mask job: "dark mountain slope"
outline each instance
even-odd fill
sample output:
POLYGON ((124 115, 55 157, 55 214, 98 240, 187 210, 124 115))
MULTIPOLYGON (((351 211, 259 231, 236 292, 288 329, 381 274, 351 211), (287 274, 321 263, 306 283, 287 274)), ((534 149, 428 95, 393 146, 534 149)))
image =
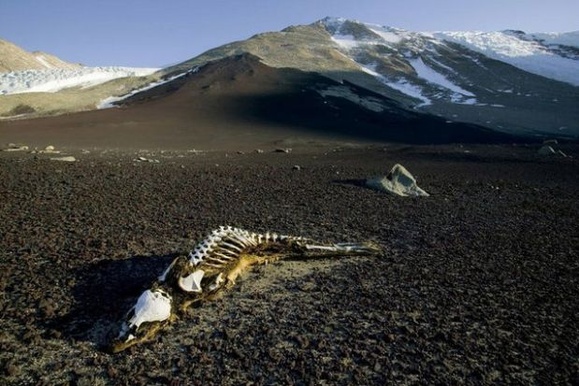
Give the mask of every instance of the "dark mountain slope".
POLYGON ((410 143, 491 142, 514 141, 512 137, 470 124, 448 123, 443 119, 404 109, 395 101, 355 85, 347 83, 340 83, 317 74, 293 69, 273 68, 265 65, 252 54, 244 54, 209 63, 198 70, 127 99, 116 109, 89 112, 36 120, 5 122, 0 123, 0 130, 7 141, 42 145, 47 142, 62 146, 142 148, 171 148, 180 149, 195 148, 230 149, 253 147, 289 138, 312 139, 337 139, 404 142, 410 143))
POLYGON ((512 141, 513 137, 503 135, 472 124, 450 123, 443 119, 405 109, 396 101, 348 82, 340 83, 317 74, 290 69, 268 67, 252 54, 243 54, 209 63, 197 71, 159 87, 140 94, 124 103, 125 107, 136 107, 155 100, 157 107, 191 118, 206 118, 207 113, 216 109, 221 119, 239 120, 269 127, 290 127, 325 136, 340 135, 361 139, 408 142, 413 143, 479 142, 512 141))

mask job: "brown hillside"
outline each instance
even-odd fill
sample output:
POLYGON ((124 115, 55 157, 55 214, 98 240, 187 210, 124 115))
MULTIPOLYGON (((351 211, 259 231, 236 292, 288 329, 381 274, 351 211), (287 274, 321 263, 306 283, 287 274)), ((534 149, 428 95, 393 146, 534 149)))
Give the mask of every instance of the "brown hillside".
POLYGON ((442 120, 402 109, 396 102, 352 84, 342 84, 316 74, 290 69, 277 69, 264 65, 253 55, 240 55, 211 63, 194 72, 138 95, 138 99, 129 99, 119 108, 31 120, 0 122, 0 133, 5 142, 22 142, 33 146, 90 147, 187 149, 245 149, 285 139, 346 139, 421 143, 484 142, 503 141, 512 139, 473 125, 449 124, 442 120), (324 97, 318 91, 332 88, 349 93, 357 98, 377 102, 383 110, 375 111, 346 98, 328 96, 324 97))
POLYGON ((50 68, 77 68, 81 65, 66 62, 53 55, 41 52, 29 52, 7 41, 0 39, 0 72, 8 72, 26 70, 38 70, 50 68))

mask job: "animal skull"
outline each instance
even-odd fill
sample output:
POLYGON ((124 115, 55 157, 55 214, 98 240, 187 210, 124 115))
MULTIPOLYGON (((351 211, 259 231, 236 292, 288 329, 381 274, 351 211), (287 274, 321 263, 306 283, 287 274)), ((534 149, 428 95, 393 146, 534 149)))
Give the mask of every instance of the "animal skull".
POLYGON ((156 289, 144 291, 138 299, 136 304, 127 314, 127 319, 122 324, 120 333, 112 347, 113 352, 117 352, 147 339, 156 333, 157 330, 162 327, 163 323, 170 320, 172 313, 172 298, 167 292, 157 287, 156 289))

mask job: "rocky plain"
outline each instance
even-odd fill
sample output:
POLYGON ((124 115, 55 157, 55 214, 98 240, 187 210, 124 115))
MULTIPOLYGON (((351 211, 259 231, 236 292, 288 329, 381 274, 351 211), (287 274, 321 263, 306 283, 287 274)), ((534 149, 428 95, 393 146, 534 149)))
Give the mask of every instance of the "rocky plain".
POLYGON ((0 153, 0 383, 8 385, 245 385, 527 384, 579 384, 579 162, 579 147, 574 144, 558 145, 567 156, 537 154, 539 145, 413 145, 326 143, 293 143, 291 151, 277 151, 274 145, 255 151, 225 151, 169 151, 63 150, 74 162, 51 160, 54 155, 24 151, 0 153), (189 252, 199 238, 222 224, 259 232, 272 231, 324 241, 372 241, 383 247, 380 256, 304 260, 292 258, 252 269, 220 300, 200 305, 159 334, 153 341, 112 356, 104 348, 127 309, 177 255, 189 252), (429 197, 398 197, 364 187, 364 179, 385 174, 396 162, 406 166, 429 197))

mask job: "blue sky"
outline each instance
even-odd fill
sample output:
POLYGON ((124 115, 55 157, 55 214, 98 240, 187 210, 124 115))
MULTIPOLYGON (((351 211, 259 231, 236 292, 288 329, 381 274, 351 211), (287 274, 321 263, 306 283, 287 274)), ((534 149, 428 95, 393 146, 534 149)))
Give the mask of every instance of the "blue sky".
POLYGON ((452 30, 470 30, 493 31, 508 29, 519 29, 528 32, 566 32, 579 30, 579 1, 573 0, 308 0, 116 0, 0 0, 0 39, 7 40, 29 51, 40 50, 56 55, 65 60, 92 66, 109 65, 152 67, 164 66, 191 58, 209 49, 232 41, 245 39, 257 33, 280 30, 290 25, 309 24, 326 16, 342 17, 417 31, 452 30))

